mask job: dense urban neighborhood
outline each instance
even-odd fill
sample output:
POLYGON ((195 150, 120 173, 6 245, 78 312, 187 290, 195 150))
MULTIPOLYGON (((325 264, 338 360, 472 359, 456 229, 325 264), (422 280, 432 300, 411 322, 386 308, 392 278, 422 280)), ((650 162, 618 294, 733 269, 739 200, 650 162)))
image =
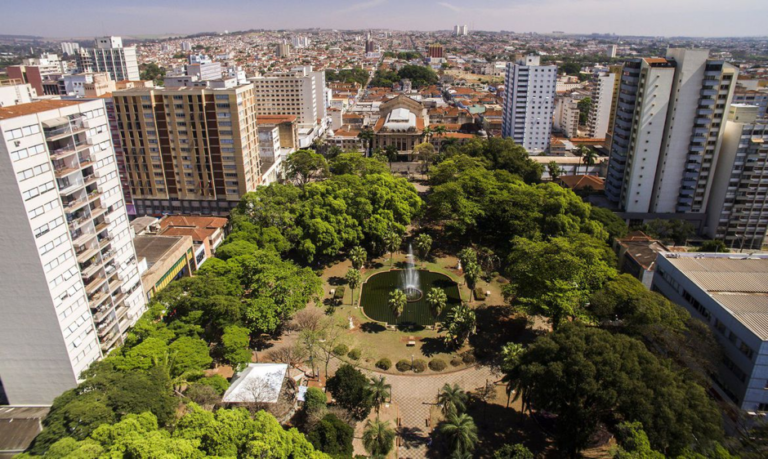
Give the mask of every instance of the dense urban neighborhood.
POLYGON ((392 28, 244 30, 146 36, 51 37, 30 23, 29 35, 0 35, 0 181, 2 185, 0 299, 0 458, 473 458, 757 459, 768 455, 768 39, 485 31, 461 24, 430 32, 392 28))

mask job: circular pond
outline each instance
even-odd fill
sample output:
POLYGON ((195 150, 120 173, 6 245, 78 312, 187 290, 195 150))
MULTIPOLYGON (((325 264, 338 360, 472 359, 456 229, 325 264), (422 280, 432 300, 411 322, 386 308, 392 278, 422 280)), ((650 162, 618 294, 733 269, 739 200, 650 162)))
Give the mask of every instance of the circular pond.
POLYGON ((374 275, 366 281, 362 288, 361 305, 366 315, 374 320, 391 324, 413 324, 423 326, 432 325, 438 321, 442 321, 449 310, 461 302, 458 285, 446 275, 425 270, 418 270, 418 285, 407 287, 414 290, 408 297, 408 301, 400 317, 396 318, 388 303, 390 292, 396 289, 407 290, 403 286, 403 270, 392 270, 374 275), (433 288, 439 288, 444 290, 447 296, 447 305, 437 318, 432 313, 426 300, 428 292, 433 288))

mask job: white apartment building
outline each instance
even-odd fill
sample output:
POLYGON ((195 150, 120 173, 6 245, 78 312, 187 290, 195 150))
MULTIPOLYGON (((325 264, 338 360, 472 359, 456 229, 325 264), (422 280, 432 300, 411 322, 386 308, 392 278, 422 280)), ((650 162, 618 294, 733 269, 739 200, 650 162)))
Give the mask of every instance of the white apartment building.
POLYGON ((571 138, 578 137, 578 131, 580 111, 576 100, 569 96, 556 96, 553 120, 553 128, 558 131, 562 132, 567 138, 571 138))
POLYGON ((136 255, 126 213, 103 100, 77 101, 46 100, 0 109, 0 189, 3 193, 3 211, 0 216, 4 230, 0 240, 0 288, 6 300, 0 303, 0 374, 5 394, 11 404, 50 404, 56 396, 76 385, 83 370, 123 340, 126 332, 146 309, 136 255))
POLYGON ((140 80, 140 76, 136 51, 136 47, 123 47, 123 45, 121 37, 109 36, 111 37, 100 37, 95 40, 95 48, 89 49, 80 49, 76 56, 78 73, 107 72, 113 80, 117 82, 126 80, 135 81, 140 80))
POLYGON ((307 48, 309 47, 311 42, 309 38, 307 37, 300 36, 296 36, 292 38, 292 43, 293 48, 299 49, 300 48, 307 48))
POLYGON ((37 95, 36 90, 29 84, 21 83, 21 80, 5 80, 0 83, 0 107, 4 107, 31 102, 37 95))
POLYGON ((468 26, 466 25, 455 25, 453 30, 455 36, 464 36, 468 35, 468 26))
POLYGON ((708 205, 707 236, 725 241, 726 245, 735 250, 760 250, 765 242, 766 230, 768 223, 768 119, 758 119, 760 106, 733 104, 730 108, 716 167, 708 205))
POLYGON ((80 47, 79 43, 73 42, 62 42, 61 45, 62 53, 66 54, 70 56, 74 55, 80 48, 80 47))
POLYGON ((249 82, 253 84, 256 103, 257 116, 264 115, 296 115, 301 128, 311 128, 323 122, 327 116, 326 107, 326 96, 325 73, 321 71, 313 71, 311 66, 293 68, 290 72, 283 74, 276 74, 269 76, 250 78, 249 82))
POLYGON ((708 59, 708 50, 669 48, 666 58, 634 59, 625 63, 620 85, 612 136, 610 165, 606 185, 606 196, 624 211, 649 216, 664 214, 684 213, 699 214, 703 219, 712 182, 711 175, 720 146, 726 111, 732 97, 737 73, 736 68, 718 60, 708 59))
POLYGON ((550 143, 557 77, 557 67, 553 65, 544 66, 540 65, 540 56, 531 55, 515 63, 507 64, 505 83, 506 89, 503 104, 502 137, 511 137, 516 142, 532 153, 538 153, 547 151, 550 143))
POLYGON ((597 139, 602 138, 606 138, 608 132, 612 114, 614 114, 614 93, 620 77, 620 71, 616 72, 612 71, 608 73, 602 73, 598 75, 593 88, 591 99, 592 102, 588 119, 588 137, 597 139))

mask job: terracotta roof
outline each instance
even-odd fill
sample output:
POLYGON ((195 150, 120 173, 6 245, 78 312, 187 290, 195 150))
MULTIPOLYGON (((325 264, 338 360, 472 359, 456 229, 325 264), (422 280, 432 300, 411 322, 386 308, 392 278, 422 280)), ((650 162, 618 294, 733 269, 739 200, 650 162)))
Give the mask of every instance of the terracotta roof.
POLYGON ((0 120, 5 119, 9 119, 58 109, 80 104, 82 101, 48 100, 43 100, 34 102, 0 108, 0 120))
POLYGON ((469 139, 476 138, 474 134, 463 133, 453 132, 448 132, 444 134, 445 139, 446 138, 465 139, 469 139))
POLYGON ((169 227, 163 230, 159 233, 164 236, 190 236, 194 242, 202 242, 212 236, 217 231, 216 229, 200 228, 178 227, 169 227))
POLYGON ((227 224, 227 219, 219 217, 193 216, 172 215, 171 216, 167 216, 160 221, 161 228, 174 227, 201 228, 210 228, 215 229, 224 228, 227 224))
POLYGON ((292 122, 296 121, 297 117, 296 115, 258 115, 257 118, 257 124, 271 124, 287 122, 292 122))
POLYGON ((598 191, 604 190, 604 180, 598 177, 589 175, 570 175, 566 176, 562 176, 558 179, 560 184, 574 190, 578 190, 590 186, 593 190, 598 191))
POLYGON ((449 131, 457 131, 461 128, 461 124, 454 124, 438 123, 434 123, 436 124, 431 124, 429 125, 430 129, 434 129, 439 126, 443 126, 449 131))

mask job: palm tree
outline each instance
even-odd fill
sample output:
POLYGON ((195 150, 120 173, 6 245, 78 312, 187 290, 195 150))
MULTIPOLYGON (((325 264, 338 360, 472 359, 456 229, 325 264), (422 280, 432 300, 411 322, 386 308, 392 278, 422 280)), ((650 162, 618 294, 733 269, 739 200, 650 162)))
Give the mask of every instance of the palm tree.
POLYGON ((438 403, 442 406, 441 410, 445 416, 447 416, 464 411, 466 407, 467 395, 455 382, 452 386, 446 383, 439 392, 438 399, 438 403))
POLYGON ((434 130, 435 134, 439 137, 438 148, 438 154, 440 153, 442 144, 442 138, 447 131, 446 127, 443 125, 437 125, 434 130))
POLYGON ((449 413, 446 421, 441 424, 438 429, 439 433, 447 439, 450 445, 452 450, 458 452, 462 455, 473 451, 478 440, 477 428, 472 417, 465 413, 459 415, 455 413, 449 413))
POLYGON ((399 248, 402 242, 401 236, 394 230, 390 230, 385 234, 384 238, 385 248, 390 254, 390 264, 392 267, 393 259, 393 255, 395 251, 399 248))
POLYGON ((390 169, 391 169, 391 165, 393 161, 397 159, 399 152, 398 148, 395 145, 391 144, 385 147, 384 151, 388 161, 390 169))
POLYGON ((558 179, 561 173, 561 170, 558 164, 557 164, 554 160, 549 162, 547 166, 550 177, 553 182, 557 182, 558 179))
POLYGON ((583 155, 582 160, 585 165, 585 175, 589 175, 589 171, 588 167, 594 165, 598 156, 596 152, 593 149, 587 148, 587 151, 583 155))
POLYGON ((346 280, 351 290, 352 299, 351 299, 353 307, 355 304, 355 300, 354 296, 355 290, 361 283, 361 275, 359 270, 352 268, 348 270, 345 276, 345 280, 346 280))
POLYGON ((372 403, 375 407, 377 415, 378 416, 380 408, 380 405, 384 403, 391 398, 391 384, 386 383, 385 378, 386 377, 380 376, 372 379, 370 395, 372 403))
POLYGON ((367 149, 367 156, 369 157, 371 156, 372 142, 374 138, 374 132, 369 128, 365 128, 359 133, 357 137, 362 140, 363 140, 366 145, 367 149))
POLYGON ((407 298, 404 292, 399 289, 394 289, 390 294, 388 302, 389 306, 396 318, 399 318, 404 310, 404 308, 407 302, 407 298))
MULTIPOLYGON (((577 157, 581 158, 588 153, 590 149, 583 145, 577 149, 575 153, 577 157)), ((577 162, 576 167, 574 171, 574 175, 578 175, 578 171, 581 160, 580 158, 579 162, 577 162)))
POLYGON ((431 311, 435 317, 439 316, 446 305, 447 301, 447 296, 444 290, 439 288, 433 288, 428 291, 426 298, 426 301, 429 306, 431 311))
POLYGON ((430 141, 433 130, 432 131, 431 127, 428 126, 423 129, 423 134, 425 137, 425 141, 428 142, 430 141))
POLYGON ((390 428, 388 421, 382 422, 378 418, 374 421, 368 420, 363 435, 363 445, 366 451, 373 457, 385 457, 392 449, 395 436, 395 431, 390 428))
POLYGON ((367 253, 365 249, 360 246, 356 246, 350 250, 349 257, 354 268, 360 270, 364 265, 367 259, 367 253))

